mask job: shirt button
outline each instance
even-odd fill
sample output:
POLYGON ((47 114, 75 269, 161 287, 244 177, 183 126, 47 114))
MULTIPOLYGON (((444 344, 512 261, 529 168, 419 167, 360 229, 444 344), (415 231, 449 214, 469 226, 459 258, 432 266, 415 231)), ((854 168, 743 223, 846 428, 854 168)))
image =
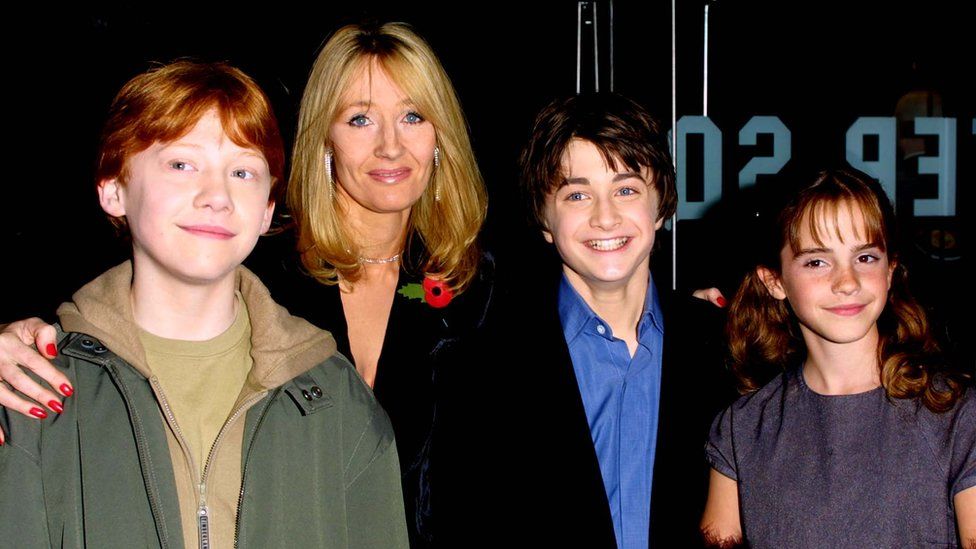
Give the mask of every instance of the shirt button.
POLYGON ((310 401, 312 400, 312 396, 310 395, 308 391, 303 389, 301 392, 302 395, 305 400, 310 401))
POLYGON ((602 325, 597 325, 597 331, 600 335, 604 335, 606 332, 606 328, 602 325))
POLYGON ((317 386, 313 386, 310 391, 313 397, 317 399, 317 398, 321 398, 323 394, 322 390, 317 386))

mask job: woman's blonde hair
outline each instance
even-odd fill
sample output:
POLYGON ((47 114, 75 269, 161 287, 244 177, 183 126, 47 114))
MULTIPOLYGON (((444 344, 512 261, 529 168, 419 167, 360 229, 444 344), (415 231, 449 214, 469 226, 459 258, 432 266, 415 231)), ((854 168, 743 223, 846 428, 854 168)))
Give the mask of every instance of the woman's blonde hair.
POLYGON ((425 192, 411 210, 406 243, 419 236, 426 251, 419 264, 407 266, 448 281, 456 292, 463 291, 474 276, 480 259, 477 237, 485 218, 487 199, 483 181, 475 161, 460 103, 449 78, 428 44, 405 23, 388 23, 378 26, 350 25, 340 28, 327 42, 315 61, 301 103, 288 192, 288 203, 298 229, 298 249, 304 266, 310 275, 325 284, 335 284, 339 279, 356 280, 361 273, 359 250, 341 220, 324 157, 332 148, 329 131, 340 110, 343 93, 364 65, 375 62, 399 86, 436 130, 439 161, 425 192))
MULTIPOLYGON (((780 250, 787 245, 796 253, 801 249, 800 236, 805 222, 815 240, 821 240, 819 221, 836 213, 841 208, 858 208, 863 215, 864 226, 860 228, 866 241, 876 244, 887 254, 894 270, 885 308, 877 321, 880 338, 878 352, 881 384, 890 398, 915 399, 934 412, 943 412, 952 408, 968 382, 967 376, 947 368, 939 346, 932 335, 925 311, 909 292, 906 268, 898 259, 894 244, 895 233, 893 209, 880 185, 865 175, 852 170, 821 171, 813 178, 791 188, 784 198, 770 207, 763 238, 756 242, 761 249, 758 265, 781 274, 780 250)), ((804 358, 806 350, 796 318, 786 301, 773 298, 754 269, 746 276, 730 306, 727 326, 733 373, 738 377, 741 392, 753 392, 788 366, 804 358)))

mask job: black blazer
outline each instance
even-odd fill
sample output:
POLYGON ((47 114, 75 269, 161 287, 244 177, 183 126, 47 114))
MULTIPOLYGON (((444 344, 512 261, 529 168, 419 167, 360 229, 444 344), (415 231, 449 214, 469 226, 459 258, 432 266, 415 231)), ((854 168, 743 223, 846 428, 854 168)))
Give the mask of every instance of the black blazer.
MULTIPOLYGON (((558 312, 558 276, 552 276, 544 285, 513 293, 486 337, 491 359, 479 368, 481 377, 471 382, 477 393, 494 395, 479 405, 491 411, 490 420, 481 424, 472 463, 479 463, 481 482, 468 488, 478 492, 472 539, 474 546, 615 548, 615 539, 606 493, 558 312)), ((690 296, 681 297, 659 288, 665 328, 658 435, 652 486, 651 547, 693 547, 698 544, 698 524, 704 507, 707 479, 704 445, 713 416, 735 398, 733 382, 723 365, 721 342, 722 311, 690 296)))
MULTIPOLYGON (((468 289, 444 308, 436 309, 421 301, 395 294, 373 386, 374 395, 389 416, 395 433, 411 548, 437 547, 438 530, 450 527, 449 521, 437 519, 438 501, 450 504, 449 498, 436 497, 436 480, 438 468, 450 466, 438 454, 449 454, 450 441, 439 435, 442 394, 453 392, 440 378, 450 379, 449 372, 463 362, 457 353, 460 342, 478 330, 485 321, 492 300, 494 263, 490 255, 484 253, 476 279, 468 289)), ((266 284, 275 300, 294 314, 331 333, 336 341, 338 350, 352 362, 347 326, 338 285, 326 286, 306 275, 294 250, 294 237, 289 231, 275 236, 265 237, 246 263, 266 284)), ((415 256, 406 259, 402 265, 398 287, 411 283, 421 283, 423 278, 414 271, 423 250, 419 242, 412 247, 415 256)))

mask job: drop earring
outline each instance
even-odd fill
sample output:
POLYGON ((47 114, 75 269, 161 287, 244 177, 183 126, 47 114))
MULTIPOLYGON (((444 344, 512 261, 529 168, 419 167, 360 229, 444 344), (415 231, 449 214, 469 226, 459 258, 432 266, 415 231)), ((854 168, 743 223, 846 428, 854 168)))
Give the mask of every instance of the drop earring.
POLYGON ((333 157, 333 153, 331 149, 327 149, 325 153, 324 162, 325 164, 326 180, 331 190, 334 186, 334 182, 332 172, 333 157))
MULTIPOLYGON (((439 153, 439 147, 435 147, 433 153, 433 162, 435 171, 439 168, 440 164, 439 153)), ((441 199, 440 192, 440 188, 435 179, 435 202, 439 202, 441 199)))

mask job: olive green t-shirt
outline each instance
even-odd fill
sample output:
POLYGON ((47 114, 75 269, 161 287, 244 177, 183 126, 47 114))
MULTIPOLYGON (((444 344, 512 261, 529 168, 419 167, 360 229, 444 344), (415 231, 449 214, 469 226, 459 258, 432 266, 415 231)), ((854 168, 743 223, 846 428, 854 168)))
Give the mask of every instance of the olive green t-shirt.
POLYGON ((252 365, 251 351, 251 332, 248 314, 242 297, 238 292, 238 312, 234 322, 226 331, 212 339, 203 341, 188 341, 163 338, 140 330, 140 337, 150 369, 157 378, 182 434, 188 445, 198 472, 202 475, 209 452, 221 428, 230 414, 252 365))

